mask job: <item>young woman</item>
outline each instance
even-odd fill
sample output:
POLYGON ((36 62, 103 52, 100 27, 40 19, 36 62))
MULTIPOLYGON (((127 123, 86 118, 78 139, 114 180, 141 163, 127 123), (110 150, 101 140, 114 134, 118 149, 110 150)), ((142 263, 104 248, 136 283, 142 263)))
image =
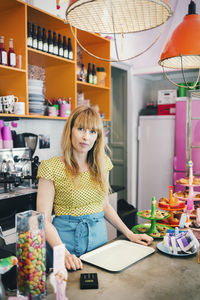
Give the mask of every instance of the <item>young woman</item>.
POLYGON ((82 254, 98 247, 107 242, 107 231, 104 217, 127 237, 131 241, 145 245, 150 245, 153 239, 149 236, 145 234, 134 234, 121 220, 108 201, 109 187, 108 175, 113 166, 110 159, 105 153, 105 147, 102 121, 98 113, 94 108, 83 106, 79 106, 72 112, 65 125, 62 136, 62 157, 55 156, 48 160, 41 161, 38 171, 38 177, 39 181, 37 199, 37 210, 44 213, 45 217, 45 222, 47 246, 47 251, 51 258, 52 264, 52 248, 57 245, 64 243, 66 248, 65 263, 67 269, 72 270, 82 269, 82 262, 78 257, 82 254), (52 210, 54 209, 55 216, 52 222, 52 210))

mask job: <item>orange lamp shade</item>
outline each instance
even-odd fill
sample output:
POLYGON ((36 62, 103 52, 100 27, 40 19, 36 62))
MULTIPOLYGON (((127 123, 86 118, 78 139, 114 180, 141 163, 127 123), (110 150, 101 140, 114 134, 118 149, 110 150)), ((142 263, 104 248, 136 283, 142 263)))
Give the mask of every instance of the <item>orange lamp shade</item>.
POLYGON ((167 43, 161 55, 159 63, 162 66, 168 68, 180 69, 185 68, 183 69, 200 68, 200 15, 194 14, 189 14, 184 17, 182 22, 174 31, 171 37, 167 43))

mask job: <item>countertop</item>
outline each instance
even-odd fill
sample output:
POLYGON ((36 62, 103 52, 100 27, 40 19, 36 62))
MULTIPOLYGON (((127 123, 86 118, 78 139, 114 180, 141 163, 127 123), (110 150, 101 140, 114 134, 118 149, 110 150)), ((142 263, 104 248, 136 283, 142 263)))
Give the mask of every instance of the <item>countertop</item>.
POLYGON ((0 201, 5 199, 12 198, 20 196, 25 195, 36 193, 37 193, 37 188, 31 187, 25 187, 22 186, 18 187, 10 191, 6 192, 4 192, 0 193, 0 201))
MULTIPOLYGON (((162 253, 156 248, 157 242, 154 241, 152 246, 156 249, 155 253, 138 262, 120 273, 110 273, 85 263, 83 270, 74 272, 69 272, 69 279, 66 294, 69 300, 98 300, 102 299, 109 300, 113 299, 118 300, 171 300, 177 299, 184 300, 200 300, 200 286, 199 282, 200 274, 200 264, 198 264, 197 255, 185 257, 173 257, 162 253), (89 290, 80 290, 79 280, 81 273, 98 273, 99 289, 89 290)), ((50 300, 54 300, 56 299, 54 294, 49 294, 46 299, 50 300)))

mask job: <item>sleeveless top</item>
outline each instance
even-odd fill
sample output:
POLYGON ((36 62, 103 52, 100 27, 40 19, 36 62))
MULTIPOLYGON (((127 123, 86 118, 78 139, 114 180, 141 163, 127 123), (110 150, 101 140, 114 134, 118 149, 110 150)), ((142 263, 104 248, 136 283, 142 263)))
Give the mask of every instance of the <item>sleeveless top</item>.
MULTIPOLYGON (((103 206, 105 194, 100 185, 93 180, 89 170, 78 174, 77 179, 75 182, 72 180, 72 176, 66 174, 65 167, 64 163, 57 157, 55 156, 47 160, 43 160, 39 166, 37 175, 37 179, 42 178, 53 181, 54 186, 55 190, 54 204, 54 211, 56 216, 65 215, 78 216, 96 213, 103 211, 103 206)), ((109 157, 106 155, 105 159, 106 169, 108 171, 112 170, 113 165, 109 157)))

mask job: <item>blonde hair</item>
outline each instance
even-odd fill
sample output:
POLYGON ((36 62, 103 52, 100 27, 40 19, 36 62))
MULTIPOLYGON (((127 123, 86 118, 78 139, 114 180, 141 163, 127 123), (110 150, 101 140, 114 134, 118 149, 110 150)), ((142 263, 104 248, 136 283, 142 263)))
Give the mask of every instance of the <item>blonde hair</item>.
POLYGON ((105 167, 105 152, 106 146, 104 140, 103 123, 98 112, 95 107, 90 107, 82 105, 73 110, 65 124, 63 131, 61 143, 62 153, 64 157, 64 160, 67 174, 69 171, 75 178, 79 173, 79 167, 73 155, 72 136, 72 130, 73 126, 93 130, 97 132, 97 138, 92 149, 88 152, 87 159, 88 167, 94 181, 98 183, 105 192, 108 193, 110 188, 108 180, 107 171, 105 167))

